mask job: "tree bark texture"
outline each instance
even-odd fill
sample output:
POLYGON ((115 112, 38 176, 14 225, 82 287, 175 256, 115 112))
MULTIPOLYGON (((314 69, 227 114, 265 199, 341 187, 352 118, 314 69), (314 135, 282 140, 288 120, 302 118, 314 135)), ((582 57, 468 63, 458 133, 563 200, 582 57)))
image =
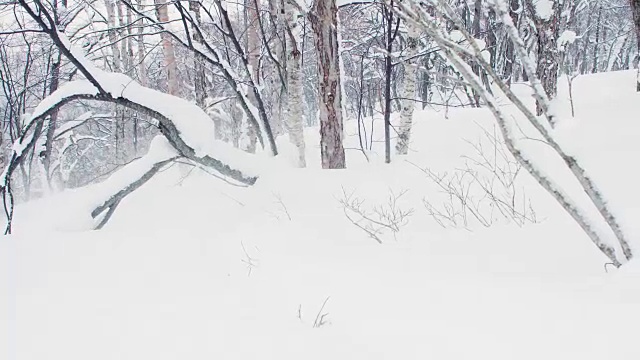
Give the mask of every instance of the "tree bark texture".
POLYGON ((337 8, 335 0, 316 0, 313 6, 310 19, 315 36, 315 42, 318 60, 319 88, 319 113, 321 140, 321 157, 322 167, 326 169, 341 169, 346 167, 345 153, 343 146, 343 123, 341 109, 341 94, 337 28, 337 8))

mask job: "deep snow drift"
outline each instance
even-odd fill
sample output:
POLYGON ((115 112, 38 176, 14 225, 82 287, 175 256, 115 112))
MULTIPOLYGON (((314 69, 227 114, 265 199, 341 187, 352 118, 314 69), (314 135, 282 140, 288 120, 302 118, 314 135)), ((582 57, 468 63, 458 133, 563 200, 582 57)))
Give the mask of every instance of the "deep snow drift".
MULTIPOLYGON (((191 168, 170 167, 124 201, 103 231, 82 231, 92 222, 86 208, 95 187, 70 191, 20 206, 16 211, 15 234, 0 241, 0 338, 0 358, 13 360, 76 359, 494 359, 640 359, 637 328, 640 323, 640 265, 637 261, 617 270, 604 266, 607 260, 554 201, 521 170, 514 188, 517 207, 536 221, 519 225, 502 217, 482 196, 482 189, 468 178, 458 181, 492 225, 486 228, 471 214, 457 213, 457 223, 441 227, 428 210, 460 210, 421 169, 427 169, 439 177, 475 167, 478 144, 482 144, 487 159, 503 162, 486 137, 494 131, 491 115, 485 109, 418 110, 410 154, 388 166, 381 163, 382 143, 374 141, 369 164, 358 148, 356 123, 346 124, 348 171, 320 171, 317 129, 307 129, 308 169, 294 170, 281 163, 251 188, 234 187, 191 168), (347 219, 358 217, 341 204, 346 195, 371 214, 393 209, 409 214, 397 233, 385 228, 378 232, 381 245, 347 219)), ((571 118, 563 82, 558 109, 563 120, 555 134, 578 154, 601 187, 639 248, 640 174, 634 167, 640 154, 640 97, 634 90, 635 72, 620 72, 577 78, 575 83, 576 119, 571 118)), ((377 120, 374 140, 382 139, 381 122, 377 120)), ((572 186, 559 175, 562 186, 572 186)))

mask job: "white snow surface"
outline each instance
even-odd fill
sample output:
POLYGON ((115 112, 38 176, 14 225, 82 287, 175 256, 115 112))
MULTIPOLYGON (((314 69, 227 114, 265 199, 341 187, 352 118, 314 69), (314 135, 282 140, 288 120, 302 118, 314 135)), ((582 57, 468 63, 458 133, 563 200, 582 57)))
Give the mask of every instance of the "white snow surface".
MULTIPOLYGON (((523 172, 516 185, 528 197, 540 222, 521 227, 499 220, 489 229, 471 221, 467 228, 441 229, 423 207, 423 198, 437 205, 448 198, 412 164, 440 173, 462 167, 475 154, 470 144, 483 139, 482 129, 494 132, 494 121, 487 109, 435 109, 416 111, 410 154, 385 166, 382 142, 375 142, 368 164, 357 147, 357 125, 351 121, 345 124, 348 170, 337 171, 319 170, 318 129, 306 129, 309 169, 291 169, 281 165, 263 174, 254 187, 233 187, 196 170, 188 176, 172 166, 124 200, 103 231, 81 231, 86 203, 100 185, 64 192, 17 207, 13 235, 0 240, 0 347, 0 360, 159 359, 482 359, 582 359, 639 359, 636 328, 640 322, 640 261, 634 261, 617 270, 603 265, 608 261, 549 196, 523 172), (390 194, 407 190, 397 206, 415 211, 395 238, 386 232, 381 246, 347 220, 339 203, 343 190, 363 199, 365 206, 385 206, 390 194), (313 327, 325 313, 323 326, 313 327)), ((640 173, 633 168, 640 154, 639 96, 635 91, 635 72, 629 71, 577 77, 573 83, 577 117, 571 118, 565 81, 561 80, 556 110, 562 120, 553 135, 576 155, 597 181, 639 249, 640 173)), ((558 184, 577 198, 582 193, 539 141, 524 139, 520 139, 547 169, 556 173, 558 184)), ((159 137, 150 153, 172 156, 159 137)), ((381 118, 375 117, 374 141, 383 138, 381 118)), ((514 84, 515 91, 529 99, 528 84, 514 84)))

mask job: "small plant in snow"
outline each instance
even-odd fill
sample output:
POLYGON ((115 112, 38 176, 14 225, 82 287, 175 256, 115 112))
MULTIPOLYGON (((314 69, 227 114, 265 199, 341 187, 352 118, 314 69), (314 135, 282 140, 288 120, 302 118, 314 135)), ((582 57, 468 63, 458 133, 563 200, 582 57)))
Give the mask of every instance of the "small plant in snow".
MULTIPOLYGON (((248 252, 245 247, 243 243, 241 241, 241 246, 244 254, 244 258, 240 260, 246 265, 247 271, 248 271, 247 276, 250 276, 254 268, 257 267, 258 261, 258 259, 252 257, 248 252)), ((257 246, 255 250, 258 250, 257 246)))
POLYGON ((292 220, 292 218, 285 203, 284 203, 280 194, 273 193, 274 197, 276 198, 276 202, 281 208, 283 213, 284 213, 290 222, 292 220))
MULTIPOLYGON (((329 312, 323 312, 330 297, 329 295, 323 302, 320 308, 315 317, 314 321, 312 325, 313 328, 319 328, 323 326, 332 323, 328 319, 329 312)), ((297 310, 297 318, 303 323, 302 306, 300 303, 297 310)))
POLYGON ((353 192, 349 193, 343 188, 342 191, 342 197, 339 201, 343 208, 344 214, 351 223, 365 232, 373 239, 379 243, 383 243, 382 237, 386 234, 391 233, 395 241, 397 233, 408 223, 410 217, 413 213, 413 209, 404 209, 399 206, 398 202, 401 197, 407 193, 406 189, 397 194, 391 191, 386 204, 370 206, 365 203, 365 200, 358 197, 353 192))

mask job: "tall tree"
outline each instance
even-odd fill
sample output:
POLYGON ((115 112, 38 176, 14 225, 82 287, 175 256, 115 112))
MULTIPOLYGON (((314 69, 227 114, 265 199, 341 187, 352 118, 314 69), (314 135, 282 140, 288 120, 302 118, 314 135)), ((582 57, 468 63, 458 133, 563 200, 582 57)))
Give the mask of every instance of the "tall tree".
MULTIPOLYGON (((385 146, 385 163, 391 163, 391 121, 390 117, 392 110, 391 96, 392 64, 391 54, 393 49, 393 44, 395 36, 393 24, 394 22, 394 14, 392 10, 393 4, 393 0, 390 0, 389 6, 383 5, 382 10, 383 16, 385 20, 385 76, 384 103, 384 124, 385 146)), ((397 26, 395 32, 397 35, 397 26)))
POLYGON ((419 32, 413 24, 407 22, 407 45, 406 60, 404 66, 403 96, 400 120, 400 126, 398 132, 398 139, 396 145, 396 151, 398 155, 406 155, 408 151, 408 147, 412 123, 412 119, 415 106, 416 87, 418 72, 417 63, 417 59, 419 39, 419 32))
MULTIPOLYGON (((257 85, 260 86, 260 71, 259 67, 261 48, 259 33, 259 17, 258 6, 259 2, 256 0, 245 0, 245 7, 247 23, 247 29, 246 33, 247 43, 247 60, 250 76, 252 76, 257 85)), ((248 122, 245 129, 247 139, 246 150, 252 153, 255 153, 257 146, 257 134, 258 130, 248 122)), ((254 94, 250 92, 249 99, 254 105, 258 104, 254 94)))
MULTIPOLYGON (((162 32, 160 35, 164 58, 164 65, 167 76, 167 85, 168 93, 172 95, 178 95, 179 91, 178 81, 177 66, 174 48, 171 37, 168 33, 162 32)), ((158 20, 161 24, 168 24, 169 20, 168 9, 166 0, 154 0, 156 8, 156 13, 158 20)))
MULTIPOLYGON (((559 71, 559 52, 557 44, 558 39, 561 13, 562 8, 559 0, 540 0, 535 3, 530 3, 532 18, 537 31, 537 66, 536 71, 537 77, 541 82, 547 96, 551 99, 555 98, 557 94, 557 83, 559 71)), ((544 111, 541 104, 538 101, 536 107, 538 116, 542 115, 544 111)))
POLYGON ((637 91, 640 92, 640 0, 630 0, 633 17, 635 27, 637 47, 637 53, 635 61, 638 68, 637 83, 637 91))
MULTIPOLYGON (((196 104, 202 108, 205 108, 206 104, 205 102, 207 97, 206 81, 206 77, 204 61, 199 57, 194 55, 194 88, 196 104)), ((189 9, 194 15, 196 21, 192 24, 193 32, 193 40, 203 45, 203 41, 202 37, 196 28, 202 25, 200 9, 200 1, 189 1, 189 9)))
MULTIPOLYGON (((509 41, 505 41, 505 63, 503 76, 506 80, 506 84, 510 86, 513 80, 514 72, 514 67, 516 60, 516 56, 513 42, 509 41)), ((509 15, 517 29, 519 25, 520 15, 522 8, 521 0, 509 0, 509 15)))
MULTIPOLYGON (((52 184, 53 168, 51 170, 53 145, 55 138, 55 133, 57 128, 58 116, 58 111, 53 111, 49 117, 48 121, 43 158, 44 175, 49 189, 52 189, 52 184)), ((56 49, 52 51, 51 60, 51 68, 49 84, 49 94, 51 94, 57 90, 60 84, 60 72, 62 56, 60 52, 56 49)), ((58 2, 54 0, 52 12, 53 11, 55 24, 59 29, 64 29, 62 21, 60 17, 58 6, 58 2)), ((64 0, 61 5, 66 8, 67 4, 66 0, 64 0)))
POLYGON ((299 167, 306 167, 303 119, 303 101, 302 66, 302 24, 298 23, 302 16, 298 10, 287 1, 284 5, 286 16, 285 22, 287 35, 288 52, 287 57, 287 78, 288 108, 286 112, 286 125, 290 141, 296 147, 297 153, 295 161, 295 165, 299 167))
POLYGON ((345 154, 343 144, 343 123, 341 109, 341 96, 338 35, 337 30, 337 6, 335 0, 315 0, 309 16, 315 36, 315 43, 318 60, 319 90, 319 113, 321 140, 321 155, 322 167, 326 169, 341 169, 346 167, 345 154))

